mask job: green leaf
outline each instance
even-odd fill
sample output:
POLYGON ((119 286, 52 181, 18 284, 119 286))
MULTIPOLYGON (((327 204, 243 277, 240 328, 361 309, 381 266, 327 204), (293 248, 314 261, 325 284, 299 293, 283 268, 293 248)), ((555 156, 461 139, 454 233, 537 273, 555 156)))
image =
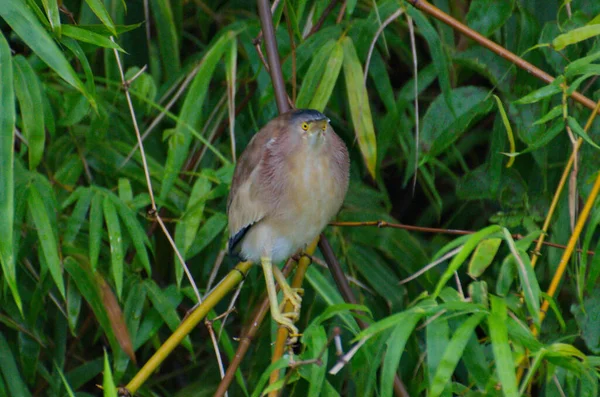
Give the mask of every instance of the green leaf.
MULTIPOLYGON (((513 131, 509 120, 502 103, 498 96, 494 95, 497 105, 499 109, 502 121, 506 131, 509 143, 509 149, 511 154, 515 152, 516 148, 515 147, 515 143, 513 131)), ((510 168, 514 162, 514 157, 510 157, 506 165, 507 168, 510 168)))
POLYGON ((69 397, 75 397, 75 395, 65 376, 60 368, 55 363, 55 368, 59 375, 66 390, 69 397))
POLYGON ((72 25, 63 25, 63 33, 65 36, 70 37, 79 41, 89 43, 97 46, 106 48, 115 49, 124 52, 124 50, 117 44, 106 37, 96 33, 83 28, 72 25))
POLYGON ((491 1, 489 0, 473 0, 469 6, 469 10, 466 16, 467 25, 474 30, 485 36, 489 36, 506 23, 510 17, 511 17, 514 5, 514 0, 491 1))
POLYGON ((112 35, 116 36, 118 35, 114 24, 110 15, 106 9, 103 2, 100 0, 85 0, 87 4, 94 13, 100 20, 103 24, 109 30, 112 35))
POLYGON ((96 277, 85 257, 77 255, 77 258, 69 256, 65 258, 64 263, 65 270, 67 271, 77 287, 79 291, 91 308, 97 320, 104 332, 114 353, 120 347, 113 330, 104 304, 102 299, 101 294, 96 277))
POLYGON ((564 76, 560 76, 553 81, 553 82, 530 93, 521 98, 514 102, 516 104, 529 104, 538 102, 545 98, 562 92, 561 84, 564 83, 564 76))
POLYGON ((29 7, 21 0, 5 0, 0 8, 0 15, 11 27, 14 31, 33 51, 38 56, 63 79, 83 94, 94 108, 96 107, 95 100, 90 95, 65 57, 62 52, 57 46, 40 23, 29 7))
POLYGON ((493 102, 488 99, 488 91, 482 88, 470 86, 456 88, 450 92, 451 99, 455 106, 454 113, 448 107, 441 94, 436 98, 429 107, 423 118, 423 126, 420 137, 423 149, 427 152, 424 162, 431 157, 436 157, 444 151, 464 133, 470 125, 492 110, 493 102))
MULTIPOLYGON (((67 223, 66 230, 63 236, 63 243, 72 243, 75 239, 81 228, 84 222, 94 194, 92 190, 88 188, 78 188, 71 196, 78 196, 76 204, 67 223)), ((63 208, 67 207, 63 204, 63 208)))
POLYGON ((187 257, 191 258, 196 255, 205 248, 220 234, 227 224, 227 217, 221 213, 217 213, 206 220, 206 222, 201 226, 196 235, 194 240, 187 253, 187 257))
POLYGON ((515 371, 511 350, 509 345, 507 327, 507 309, 506 304, 503 299, 490 295, 491 307, 491 312, 488 318, 489 331, 495 362, 496 372, 500 382, 504 396, 509 397, 517 397, 519 396, 515 371))
MULTIPOLYGON (((203 105, 211 78, 219 60, 223 55, 231 38, 231 35, 222 35, 217 41, 206 53, 199 65, 197 73, 193 80, 183 103, 177 125, 175 134, 169 139, 169 147, 161 189, 160 196, 160 200, 165 200, 177 177, 187 155, 188 150, 192 140, 192 134, 189 127, 194 128, 199 122, 201 118, 203 105)), ((223 163, 228 163, 228 160, 218 152, 223 163)), ((199 135, 194 135, 199 138, 204 138, 199 135)))
POLYGON ((4 333, 0 333, 0 361, 3 365, 0 365, 0 372, 7 381, 6 386, 10 396, 21 396, 26 397, 31 395, 19 372, 16 361, 8 343, 3 334, 4 333))
POLYGON ((51 275, 63 298, 65 298, 65 290, 62 269, 62 265, 59 257, 58 248, 58 242, 47 211, 39 191, 36 185, 32 184, 30 187, 28 201, 28 207, 34 221, 41 247, 42 253, 51 275))
POLYGON ((571 116, 568 116, 567 119, 569 127, 586 142, 592 146, 597 149, 600 149, 600 146, 594 142, 584 129, 581 126, 577 120, 571 116))
MULTIPOLYGON (((304 76, 296 101, 296 106, 299 108, 310 108, 310 104, 314 97, 326 68, 326 65, 332 52, 334 47, 335 49, 337 42, 332 39, 325 42, 316 52, 304 76)), ((321 111, 324 109, 316 109, 321 111)))
POLYGON ((103 382, 103 397, 117 397, 117 389, 113 379, 112 373, 107 353, 104 349, 104 359, 103 382))
MULTIPOLYGON (((166 74, 168 78, 174 78, 181 68, 179 39, 178 39, 170 0, 153 0, 150 2, 152 12, 154 19, 158 37, 158 41, 163 65, 166 74)), ((201 109, 200 105, 197 109, 201 109)))
POLYGON ((10 49, 4 35, 0 31, 0 110, 0 158, 0 219, 4 219, 0 224, 0 261, 2 268, 2 277, 9 286, 14 300, 18 308, 22 313, 22 304, 17 285, 16 277, 15 248, 13 244, 13 233, 15 213, 14 154, 14 135, 16 114, 15 113, 15 101, 12 59, 10 49))
POLYGON ((393 388, 394 378, 407 342, 416 325, 423 315, 417 314, 411 316, 407 316, 399 320, 396 326, 395 326, 386 342, 387 348, 383 363, 381 375, 381 395, 389 397, 393 396, 393 388))
POLYGON ((15 71, 14 75, 15 79, 15 91, 19 102, 19 106, 23 123, 23 132, 28 142, 29 168, 32 170, 36 168, 40 162, 44 153, 45 140, 44 121, 44 113, 39 110, 43 108, 40 81, 29 63, 23 56, 15 56, 14 61, 15 71))
POLYGON ((558 105, 554 107, 543 116, 537 120, 535 121, 533 125, 545 124, 547 122, 556 118, 557 117, 561 116, 563 112, 563 107, 562 105, 558 105))
POLYGON ((103 202, 103 207, 104 215, 108 232, 111 257, 111 269, 118 297, 121 299, 122 293, 124 273, 124 263, 123 240, 116 209, 108 196, 105 196, 103 202))
POLYGON ((433 299, 438 296, 448 281, 454 274, 480 242, 485 238, 495 233, 501 232, 502 228, 497 225, 491 225, 471 235, 465 242, 463 247, 458 254, 454 256, 448 267, 441 277, 432 295, 433 299))
POLYGON ((539 316, 540 307, 539 303, 540 299, 540 288, 534 271, 527 253, 521 249, 516 248, 508 231, 505 228, 505 239, 507 242, 511 251, 513 260, 518 272, 526 304, 534 323, 539 327, 540 321, 540 314, 539 316))
POLYGON ((91 266, 94 271, 97 268, 103 231, 102 225, 103 223, 103 211, 102 207, 103 199, 101 192, 95 192, 91 202, 89 228, 89 257, 91 266))
MULTIPOLYGON (((302 339, 303 343, 307 348, 304 356, 308 359, 320 356, 322 351, 327 348, 327 334, 323 326, 316 326, 306 330, 303 335, 302 339)), ((318 397, 322 395, 324 385, 326 376, 328 357, 328 353, 326 349, 325 352, 321 357, 321 361, 319 365, 313 365, 308 369, 310 369, 308 397, 318 397)))
POLYGON ((41 0, 51 26, 52 30, 59 39, 61 35, 61 24, 59 11, 58 4, 58 0, 41 0))
POLYGON ((593 37, 600 35, 600 23, 595 25, 589 25, 574 29, 566 33, 562 34, 558 36, 552 41, 552 45, 555 50, 559 51, 570 45, 575 44, 593 37))
POLYGON ((372 178, 376 178, 377 152, 377 145, 367 90, 363 78, 364 73, 351 38, 347 36, 342 39, 344 55, 343 66, 348 99, 352 121, 360 149, 364 159, 367 168, 372 178))
POLYGON ((149 276, 152 274, 152 270, 147 250, 146 248, 151 246, 150 242, 141 224, 137 219, 136 214, 116 196, 111 193, 107 195, 117 209, 119 216, 123 222, 131 238, 139 259, 144 267, 149 276))
POLYGON ((499 238, 490 238, 482 241, 478 244, 469 263, 468 269, 468 273, 471 277, 476 278, 482 275, 492 262, 498 250, 502 240, 499 238))
POLYGON ((441 395, 450 382, 457 365, 463 355, 465 348, 475 329, 486 315, 482 313, 476 313, 463 322, 459 328, 454 333, 443 355, 433 380, 429 394, 430 397, 437 397, 441 395))
MULTIPOLYGON (((169 301, 163 291, 151 280, 146 280, 144 283, 149 299, 164 321, 172 331, 175 331, 178 327, 181 321, 173 305, 169 301)), ((191 352, 193 352, 193 350, 189 336, 186 336, 180 344, 191 352)))

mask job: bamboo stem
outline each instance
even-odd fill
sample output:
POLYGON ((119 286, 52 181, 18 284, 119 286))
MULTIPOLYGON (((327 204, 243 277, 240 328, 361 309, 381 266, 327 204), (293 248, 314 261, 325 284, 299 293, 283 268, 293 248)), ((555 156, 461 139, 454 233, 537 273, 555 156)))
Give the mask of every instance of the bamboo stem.
POLYGON ((252 264, 251 262, 240 262, 202 302, 180 325, 175 331, 161 346, 138 372, 125 388, 128 393, 132 395, 136 392, 166 358, 196 326, 218 302, 240 282, 244 279, 252 264))
MULTIPOLYGON (((306 271, 311 263, 310 257, 313 255, 316 249, 319 239, 318 237, 306 248, 306 255, 304 255, 300 258, 291 286, 293 288, 300 288, 302 285, 306 271)), ((279 327, 276 338, 276 340, 272 357, 272 362, 276 362, 282 357, 286 347, 286 343, 288 336, 288 330, 284 327, 279 327)), ((270 375, 270 384, 275 383, 279 378, 280 374, 280 370, 274 370, 270 375)), ((293 308, 291 303, 287 301, 283 312, 290 312, 293 308)), ((273 391, 269 393, 269 397, 277 397, 278 391, 273 391)))

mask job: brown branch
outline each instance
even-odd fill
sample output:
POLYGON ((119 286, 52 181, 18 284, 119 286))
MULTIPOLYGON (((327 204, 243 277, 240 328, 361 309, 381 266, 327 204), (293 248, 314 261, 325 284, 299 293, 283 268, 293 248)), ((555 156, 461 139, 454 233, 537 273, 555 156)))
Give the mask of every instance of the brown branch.
POLYGON ((330 2, 323 12, 321 16, 317 22, 310 31, 306 38, 308 38, 319 30, 323 24, 325 20, 329 15, 339 0, 331 0, 330 2))
MULTIPOLYGON (((440 21, 448 25, 457 31, 472 39, 481 45, 526 71, 541 80, 547 83, 551 83, 555 78, 501 46, 478 33, 442 11, 425 0, 407 0, 411 5, 440 21)), ((594 109, 596 104, 595 102, 580 93, 576 91, 571 94, 572 98, 590 109, 594 109)))
POLYGON ((267 0, 258 0, 258 9, 267 55, 268 63, 270 68, 270 72, 276 100, 279 112, 283 113, 287 112, 290 108, 287 100, 287 96, 280 62, 278 52, 277 44, 273 24, 269 1, 267 0))
MULTIPOLYGON (((414 231, 428 233, 448 234, 455 235, 467 235, 475 233, 477 231, 466 230, 425 227, 395 223, 391 223, 381 220, 376 221, 354 222, 331 222, 328 224, 332 226, 349 227, 363 227, 374 226, 380 228, 393 228, 414 231)), ((547 242, 543 241, 543 244, 551 247, 565 249, 567 246, 559 244, 547 242)), ((522 239, 525 237, 520 234, 512 234, 513 239, 522 239)), ((595 255, 594 251, 590 250, 586 251, 587 255, 595 255)), ((578 252, 583 252, 583 249, 577 249, 578 252)), ((538 242, 539 238, 533 241, 538 242)))

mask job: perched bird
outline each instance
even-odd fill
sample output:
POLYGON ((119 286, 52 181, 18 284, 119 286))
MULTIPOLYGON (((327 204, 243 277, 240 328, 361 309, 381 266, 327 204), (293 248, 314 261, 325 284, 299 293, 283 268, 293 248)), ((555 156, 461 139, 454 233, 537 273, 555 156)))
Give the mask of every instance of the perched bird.
POLYGON ((349 157, 347 148, 331 127, 328 118, 319 111, 307 109, 298 109, 283 114, 272 120, 253 137, 236 164, 228 200, 229 235, 228 248, 230 254, 238 255, 242 260, 260 262, 263 268, 273 320, 286 327, 293 338, 299 334, 293 322, 298 317, 301 303, 300 291, 292 290, 276 264, 288 258, 316 238, 335 214, 339 211, 347 191, 349 179, 349 157), (285 298, 293 304, 294 312, 282 314, 278 303, 273 275, 277 280, 285 298))

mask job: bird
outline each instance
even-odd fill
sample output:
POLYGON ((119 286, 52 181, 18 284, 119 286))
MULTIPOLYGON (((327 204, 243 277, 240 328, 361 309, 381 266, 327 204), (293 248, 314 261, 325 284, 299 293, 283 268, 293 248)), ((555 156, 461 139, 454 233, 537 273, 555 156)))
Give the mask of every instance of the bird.
POLYGON ((334 132, 329 119, 322 112, 312 109, 293 109, 274 118, 255 134, 237 161, 234 171, 227 206, 229 239, 227 246, 229 254, 262 266, 269 300, 272 319, 287 329, 292 343, 300 336, 294 322, 300 315, 302 289, 291 289, 277 264, 287 259, 316 238, 341 208, 348 188, 350 162, 348 150, 343 140, 334 132), (278 303, 274 277, 278 282, 284 297, 281 307, 278 303), (292 304, 293 310, 287 313, 280 312, 287 299, 292 304))

